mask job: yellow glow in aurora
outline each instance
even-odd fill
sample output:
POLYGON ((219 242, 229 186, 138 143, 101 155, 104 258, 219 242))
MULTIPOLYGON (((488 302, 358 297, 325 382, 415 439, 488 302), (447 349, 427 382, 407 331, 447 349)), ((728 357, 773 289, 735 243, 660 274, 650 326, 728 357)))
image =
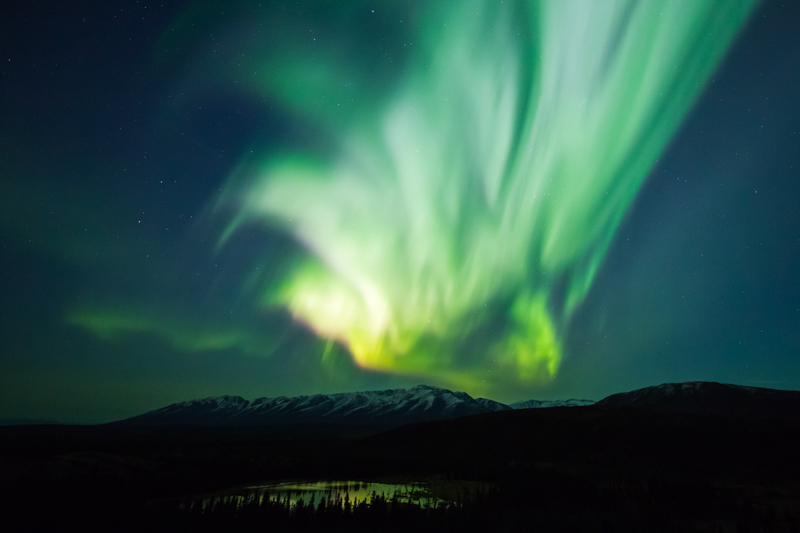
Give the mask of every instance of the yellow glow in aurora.
POLYGON ((572 313, 584 299, 615 232, 650 169, 671 138, 753 6, 753 1, 591 1, 493 2, 451 2, 434 14, 420 13, 421 23, 398 82, 379 97, 356 94, 346 116, 336 101, 349 73, 323 54, 276 58, 265 52, 252 85, 324 129, 336 143, 333 151, 271 150, 257 162, 244 160, 221 196, 220 205, 237 207, 238 215, 223 240, 243 224, 264 223, 292 234, 309 252, 279 287, 265 288, 263 304, 284 306, 322 337, 343 342, 361 367, 421 376, 465 390, 480 391, 508 381, 537 382, 554 376, 563 357, 559 340, 572 313))

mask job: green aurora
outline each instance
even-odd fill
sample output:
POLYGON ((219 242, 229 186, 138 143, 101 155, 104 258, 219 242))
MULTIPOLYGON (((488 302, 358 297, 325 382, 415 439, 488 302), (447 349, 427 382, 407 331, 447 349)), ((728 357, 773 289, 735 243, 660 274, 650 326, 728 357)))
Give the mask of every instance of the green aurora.
POLYGON ((248 57, 242 70, 257 73, 243 81, 254 94, 268 94, 301 119, 315 125, 331 139, 333 148, 276 147, 242 161, 218 200, 217 209, 237 212, 221 240, 221 247, 240 229, 261 224, 293 236, 306 251, 282 279, 256 289, 259 306, 283 307, 322 338, 342 344, 362 368, 414 376, 477 394, 512 383, 544 383, 555 377, 564 356, 561 342, 571 316, 586 296, 616 230, 643 183, 751 11, 754 1, 558 1, 542 2, 452 2, 433 13, 417 10, 401 73, 382 86, 366 81, 368 75, 337 55, 338 49, 269 48, 248 57))

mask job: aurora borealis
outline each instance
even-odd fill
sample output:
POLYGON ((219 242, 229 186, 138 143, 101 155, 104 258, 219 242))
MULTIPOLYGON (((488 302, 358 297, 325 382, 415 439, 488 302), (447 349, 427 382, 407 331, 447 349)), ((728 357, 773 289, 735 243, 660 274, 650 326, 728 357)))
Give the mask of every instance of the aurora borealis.
MULTIPOLYGON (((277 154, 263 164, 242 191, 234 184, 230 202, 242 203, 235 225, 254 219, 287 228, 311 253, 282 286, 264 296, 267 304, 282 303, 321 336, 344 343, 362 367, 415 374, 461 389, 484 393, 485 373, 464 368, 464 359, 483 370, 486 359, 502 362, 491 380, 541 380, 556 375, 562 356, 558 334, 586 293, 617 227, 640 186, 750 10, 750 3, 738 2, 721 15, 715 3, 547 2, 537 5, 492 2, 455 3, 423 23, 400 84, 375 111, 342 129, 335 119, 331 126, 340 149, 320 162, 310 154, 277 154), (502 310, 507 320, 488 340, 476 342, 470 333, 487 320, 486 307, 502 310)), ((287 101, 299 110, 319 95, 285 91, 287 101)), ((284 78, 267 70, 266 86, 275 80, 278 95, 284 78)), ((304 74, 314 78, 316 65, 304 74)))
POLYGON ((295 3, 272 2, 84 5, 63 28, 45 7, 14 13, 7 20, 41 19, 43 46, 28 49, 17 31, 4 72, 2 227, 4 250, 9 250, 4 283, 2 416, 101 419, 194 397, 224 394, 271 396, 433 384, 503 401, 555 397, 591 397, 663 381, 702 379, 800 388, 800 312, 797 308, 800 251, 797 135, 800 48, 789 35, 799 10, 772 2, 592 2, 588 1, 500 2, 469 2, 295 3), (37 395, 69 398, 63 411, 29 400, 37 395), (93 410, 93 397, 112 406, 93 410), (120 33, 103 31, 113 21, 120 33))

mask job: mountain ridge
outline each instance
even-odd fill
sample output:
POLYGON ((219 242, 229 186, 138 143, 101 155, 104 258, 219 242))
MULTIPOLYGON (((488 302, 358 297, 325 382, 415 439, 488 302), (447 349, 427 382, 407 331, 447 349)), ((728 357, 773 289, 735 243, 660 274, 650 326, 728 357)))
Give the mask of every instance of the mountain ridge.
POLYGON ((140 424, 264 424, 279 425, 309 423, 374 424, 393 426, 416 422, 449 419, 476 414, 516 409, 561 406, 591 405, 595 402, 588 400, 542 401, 529 400, 508 405, 485 398, 473 398, 467 393, 426 385, 420 385, 407 389, 394 389, 345 393, 307 395, 292 397, 281 396, 273 398, 263 397, 249 401, 240 396, 228 395, 179 402, 115 423, 140 424))
POLYGON ((681 413, 690 413, 732 416, 783 417, 800 417, 800 391, 775 389, 700 381, 693 382, 669 383, 613 394, 602 399, 594 404, 600 407, 622 407, 681 413))

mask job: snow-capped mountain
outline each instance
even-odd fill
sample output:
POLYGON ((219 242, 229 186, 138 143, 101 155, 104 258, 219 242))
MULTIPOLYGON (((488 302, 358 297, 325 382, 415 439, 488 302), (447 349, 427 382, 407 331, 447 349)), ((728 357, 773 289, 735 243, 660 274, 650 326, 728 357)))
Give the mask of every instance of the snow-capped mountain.
POLYGON ((483 398, 475 399, 463 392, 456 392, 432 386, 420 385, 409 389, 403 389, 290 397, 262 398, 250 401, 238 396, 224 396, 181 402, 125 420, 129 423, 154 424, 247 424, 276 425, 310 423, 362 424, 378 424, 396 426, 419 421, 451 419, 474 414, 530 407, 546 407, 558 405, 587 405, 593 402, 582 400, 568 400, 564 402, 541 402, 537 401, 519 402, 511 406, 483 398))
POLYGON ((582 399, 569 399, 567 400, 555 400, 551 401, 545 400, 527 400, 513 403, 509 405, 510 408, 515 409, 543 408, 558 407, 574 407, 595 405, 595 401, 582 399))
POLYGON ((747 415, 763 417, 784 416, 800 417, 800 391, 791 391, 709 382, 688 382, 684 383, 667 383, 609 396, 597 402, 597 406, 616 407, 629 407, 644 408, 662 411, 685 412, 736 416, 747 415))

